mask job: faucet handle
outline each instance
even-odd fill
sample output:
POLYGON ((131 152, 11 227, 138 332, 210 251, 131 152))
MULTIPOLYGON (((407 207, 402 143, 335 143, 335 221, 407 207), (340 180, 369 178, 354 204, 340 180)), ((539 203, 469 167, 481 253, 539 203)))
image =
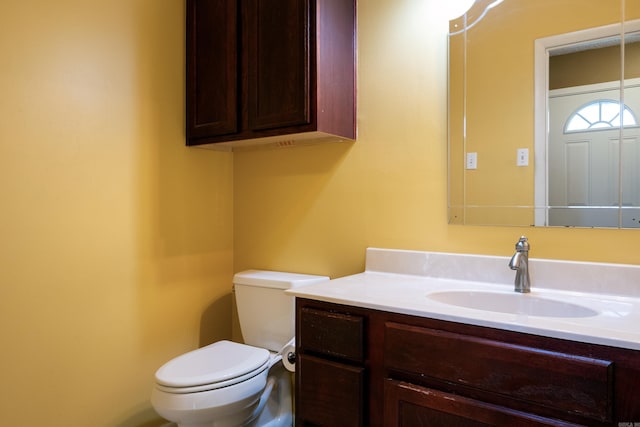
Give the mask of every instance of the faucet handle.
POLYGON ((530 245, 526 236, 521 236, 517 243, 515 245, 515 249, 520 252, 525 251, 529 251, 530 249, 530 245))

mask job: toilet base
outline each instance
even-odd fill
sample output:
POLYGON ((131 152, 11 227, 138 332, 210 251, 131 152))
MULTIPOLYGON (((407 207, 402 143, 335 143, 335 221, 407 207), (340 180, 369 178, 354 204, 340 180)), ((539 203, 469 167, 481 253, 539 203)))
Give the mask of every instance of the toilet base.
POLYGON ((279 363, 272 367, 269 376, 276 378, 276 385, 263 410, 256 420, 248 424, 247 427, 293 427, 293 410, 292 387, 292 375, 285 369, 281 363, 279 363))

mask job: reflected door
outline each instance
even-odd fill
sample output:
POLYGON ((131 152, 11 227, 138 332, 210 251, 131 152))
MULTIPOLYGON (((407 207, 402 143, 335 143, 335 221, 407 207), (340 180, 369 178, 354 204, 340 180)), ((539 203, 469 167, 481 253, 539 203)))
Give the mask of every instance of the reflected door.
POLYGON ((633 110, 640 111, 640 87, 626 87, 625 92, 625 104, 629 108, 620 115, 619 89, 608 89, 602 85, 593 85, 552 91, 549 95, 549 189, 549 225, 562 226, 606 227, 640 227, 640 221, 640 155, 640 128, 628 124, 637 123, 633 110), (622 152, 620 152, 620 117, 625 117, 622 152))

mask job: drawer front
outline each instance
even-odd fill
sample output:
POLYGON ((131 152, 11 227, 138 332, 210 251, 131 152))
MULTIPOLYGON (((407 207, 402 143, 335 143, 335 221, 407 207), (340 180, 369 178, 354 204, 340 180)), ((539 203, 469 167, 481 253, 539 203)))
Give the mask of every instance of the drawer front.
POLYGON ((364 317, 304 307, 300 309, 298 319, 299 325, 298 342, 301 352, 310 352, 360 363, 364 362, 364 317))
POLYGON ((610 421, 612 416, 613 362, 544 350, 439 330, 390 322, 385 325, 385 367, 391 372, 405 373, 411 376, 424 378, 425 382, 432 382, 485 391, 510 399, 530 402, 535 405, 602 421, 610 421))
POLYGON ((296 399, 296 418, 304 425, 325 426, 358 427, 364 425, 364 368, 356 367, 309 356, 302 354, 299 358, 297 365, 297 375, 304 379, 298 383, 298 391, 296 399))
POLYGON ((390 427, 408 427, 421 426, 444 427, 477 427, 500 426, 555 427, 578 427, 578 425, 558 420, 550 419, 529 414, 459 396, 401 382, 387 379, 384 388, 384 425, 390 427))

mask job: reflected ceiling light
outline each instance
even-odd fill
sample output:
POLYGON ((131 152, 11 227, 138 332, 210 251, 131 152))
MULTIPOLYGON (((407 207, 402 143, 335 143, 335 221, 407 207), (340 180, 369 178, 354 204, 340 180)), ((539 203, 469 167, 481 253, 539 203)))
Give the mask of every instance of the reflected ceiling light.
POLYGON ((448 0, 445 7, 447 7, 447 15, 449 19, 453 19, 457 18, 461 16, 468 11, 471 6, 476 0, 448 0))

